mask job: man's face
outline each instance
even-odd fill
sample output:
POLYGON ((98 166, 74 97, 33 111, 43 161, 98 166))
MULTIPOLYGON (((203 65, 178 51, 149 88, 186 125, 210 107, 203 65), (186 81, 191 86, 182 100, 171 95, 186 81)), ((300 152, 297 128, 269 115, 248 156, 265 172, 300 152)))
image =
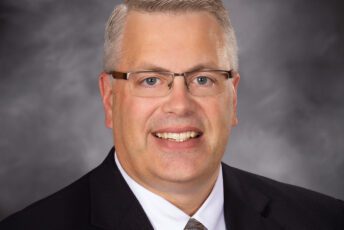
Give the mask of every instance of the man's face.
MULTIPOLYGON (((236 92, 239 76, 235 75, 233 79, 227 80, 225 92, 213 96, 199 97, 189 94, 183 78, 176 77, 170 94, 164 97, 148 98, 135 96, 131 94, 128 81, 122 80, 115 80, 111 83, 107 75, 103 74, 100 79, 101 90, 105 107, 107 125, 113 129, 116 152, 123 167, 129 175, 141 184, 153 190, 163 191, 174 185, 177 190, 178 185, 200 183, 207 179, 216 177, 221 159, 225 151, 226 144, 230 134, 231 127, 236 124, 236 92), (197 133, 197 137, 181 142, 171 139, 158 138, 157 133, 164 135, 168 133, 187 134, 188 132, 197 133)), ((215 18, 210 14, 203 12, 174 14, 170 13, 141 13, 133 11, 128 15, 123 34, 122 50, 119 63, 113 63, 115 70, 123 72, 147 70, 164 70, 178 73, 188 71, 201 66, 207 69, 216 69, 231 70, 231 65, 224 52, 223 33, 215 18)))

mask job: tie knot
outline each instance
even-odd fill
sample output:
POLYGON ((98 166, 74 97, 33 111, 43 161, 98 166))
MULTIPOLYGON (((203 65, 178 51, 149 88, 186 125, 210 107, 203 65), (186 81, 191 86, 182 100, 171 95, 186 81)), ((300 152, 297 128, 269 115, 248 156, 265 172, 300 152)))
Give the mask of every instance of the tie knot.
POLYGON ((192 218, 190 218, 187 224, 184 229, 185 230, 207 230, 207 228, 198 221, 196 219, 192 218))

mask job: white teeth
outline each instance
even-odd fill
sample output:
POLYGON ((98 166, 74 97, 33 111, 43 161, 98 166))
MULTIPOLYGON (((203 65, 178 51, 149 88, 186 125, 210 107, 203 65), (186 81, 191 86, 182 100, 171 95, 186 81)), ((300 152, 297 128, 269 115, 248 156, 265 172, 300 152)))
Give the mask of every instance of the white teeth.
POLYGON ((165 139, 169 139, 178 142, 182 142, 187 140, 191 138, 195 138, 198 134, 197 132, 191 131, 187 131, 189 132, 177 133, 156 133, 155 135, 160 138, 165 139))

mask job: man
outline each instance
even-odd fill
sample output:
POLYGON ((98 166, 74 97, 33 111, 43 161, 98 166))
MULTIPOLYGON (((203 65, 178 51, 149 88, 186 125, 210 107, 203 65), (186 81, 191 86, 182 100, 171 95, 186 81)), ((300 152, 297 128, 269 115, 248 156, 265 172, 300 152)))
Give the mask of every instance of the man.
POLYGON ((114 148, 100 166, 68 187, 4 220, 0 225, 0 229, 163 229, 251 230, 258 229, 344 229, 344 205, 342 201, 235 169, 220 163, 232 128, 237 124, 236 107, 239 78, 235 35, 226 11, 220 0, 129 0, 115 9, 106 27, 104 69, 100 75, 99 82, 102 99, 104 105, 106 126, 113 130, 114 148))

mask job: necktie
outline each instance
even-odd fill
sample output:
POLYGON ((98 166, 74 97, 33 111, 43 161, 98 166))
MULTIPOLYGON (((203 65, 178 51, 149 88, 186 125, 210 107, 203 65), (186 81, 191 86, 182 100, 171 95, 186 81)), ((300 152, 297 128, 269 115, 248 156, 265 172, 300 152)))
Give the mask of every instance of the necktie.
POLYGON ((196 219, 192 218, 190 218, 187 224, 184 229, 185 230, 207 230, 207 228, 198 221, 196 219))

